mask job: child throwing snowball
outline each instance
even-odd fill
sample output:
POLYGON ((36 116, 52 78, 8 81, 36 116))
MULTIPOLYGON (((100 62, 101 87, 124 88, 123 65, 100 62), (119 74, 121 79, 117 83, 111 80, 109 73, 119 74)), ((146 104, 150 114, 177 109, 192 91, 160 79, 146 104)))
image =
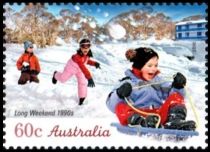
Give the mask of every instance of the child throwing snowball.
POLYGON ((94 82, 91 74, 88 69, 87 70, 86 64, 93 66, 97 67, 95 68, 100 68, 100 64, 97 62, 90 59, 91 56, 92 58, 92 53, 90 48, 91 46, 90 40, 88 39, 82 39, 79 44, 80 44, 80 48, 76 51, 78 52, 72 56, 68 61, 65 67, 64 68, 63 72, 59 72, 55 71, 53 75, 52 82, 54 84, 56 84, 58 80, 59 81, 62 83, 64 83, 74 75, 76 76, 78 83, 78 91, 79 101, 79 105, 82 105, 87 95, 87 87, 95 87, 95 83, 94 82))

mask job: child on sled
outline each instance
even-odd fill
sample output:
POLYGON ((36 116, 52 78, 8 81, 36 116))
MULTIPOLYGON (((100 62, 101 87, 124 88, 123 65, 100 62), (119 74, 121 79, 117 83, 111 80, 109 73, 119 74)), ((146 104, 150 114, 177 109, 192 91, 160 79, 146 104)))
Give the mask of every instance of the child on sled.
POLYGON ((186 79, 184 75, 178 72, 174 77, 173 82, 164 82, 159 75, 160 71, 158 69, 158 61, 159 57, 157 53, 153 50, 149 48, 145 48, 141 47, 134 50, 131 49, 126 52, 126 58, 132 62, 133 62, 132 68, 125 71, 126 77, 121 80, 123 80, 122 85, 118 88, 113 90, 109 95, 107 99, 106 103, 110 111, 116 114, 119 120, 121 125, 140 125, 143 127, 148 127, 155 128, 159 118, 160 118, 160 125, 157 127, 163 127, 168 129, 189 130, 195 130, 196 126, 195 121, 186 121, 187 110, 185 106, 184 95, 184 87, 186 84, 186 79), (132 106, 128 105, 128 101, 133 101, 132 106), (137 89, 133 89, 135 85, 140 87, 137 89), (160 82, 159 84, 154 82, 160 82), (138 110, 134 109, 137 108, 138 110))
POLYGON ((37 77, 40 72, 40 66, 38 58, 37 58, 33 52, 33 43, 29 41, 25 41, 24 43, 24 47, 25 51, 24 52, 17 61, 16 65, 18 70, 22 71, 21 72, 21 75, 18 81, 18 84, 23 85, 27 83, 28 81, 31 82, 39 83, 39 81, 38 77, 37 77))
POLYGON ((56 84, 58 79, 61 83, 64 83, 65 82, 74 75, 76 76, 78 83, 78 89, 79 101, 79 105, 82 105, 87 95, 87 86, 90 87, 94 87, 95 85, 91 74, 88 69, 87 70, 86 64, 88 64, 97 68, 100 68, 100 64, 97 62, 90 59, 90 57, 92 57, 93 56, 90 48, 91 46, 90 40, 88 39, 82 39, 79 44, 80 44, 80 48, 76 51, 78 52, 72 56, 68 61, 63 71, 64 72, 59 72, 55 71, 53 75, 52 82, 54 84, 56 84))

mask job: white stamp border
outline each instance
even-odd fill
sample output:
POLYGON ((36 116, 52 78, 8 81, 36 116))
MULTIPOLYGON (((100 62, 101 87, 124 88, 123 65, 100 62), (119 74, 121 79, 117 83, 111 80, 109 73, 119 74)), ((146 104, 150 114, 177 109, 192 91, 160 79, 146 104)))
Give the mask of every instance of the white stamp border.
MULTIPOLYGON (((98 146, 93 147, 89 146, 88 145, 85 149, 83 146, 74 147, 76 146, 71 146, 71 148, 64 146, 62 148, 59 146, 54 147, 50 146, 47 147, 43 146, 38 147, 34 146, 30 146, 21 147, 23 146, 18 146, 15 148, 11 145, 8 149, 35 149, 44 150, 49 149, 47 150, 54 149, 62 149, 67 150, 65 149, 78 150, 94 150, 92 149, 99 150, 117 150, 115 149, 124 150, 135 150, 139 149, 146 150, 161 150, 165 149, 176 150, 180 149, 189 150, 196 150, 202 149, 201 147, 197 147, 195 148, 192 146, 188 148, 184 146, 181 147, 177 146, 172 147, 168 146, 164 148, 161 146, 155 148, 154 146, 149 146, 151 147, 144 146, 140 148, 136 146, 133 149, 129 146, 125 147, 121 146, 117 146, 119 147, 111 146, 112 147, 108 148, 105 146, 102 148, 98 146)), ((4 114, 6 110, 4 107, 5 103, 6 105, 6 101, 4 98, 6 97, 6 93, 4 91, 6 87, 4 83, 6 79, 4 76, 6 72, 6 70, 4 70, 4 66, 6 66, 6 62, 4 62, 6 55, 4 54, 6 50, 6 47, 4 47, 4 43, 6 42, 4 38, 6 34, 3 32, 3 107, 3 143, 4 145, 6 141, 5 139, 6 131, 5 133, 6 123, 7 119, 4 114)), ((133 3, 136 4, 140 3, 144 4, 148 4, 155 5, 153 4, 166 5, 175 5, 179 4, 184 5, 192 5, 207 4, 207 2, 192 2, 183 2, 185 3, 179 2, 160 2, 156 1, 158 2, 143 2, 133 3)), ((206 106, 207 106, 205 110, 207 114, 205 118, 206 121, 207 119, 207 123, 205 126, 207 129, 208 125, 208 74, 208 37, 206 41, 205 41, 207 45, 206 50, 207 54, 206 55, 206 66, 207 68, 206 73, 206 78, 205 80, 207 83, 206 87, 205 85, 206 92, 205 96, 207 100, 205 102, 206 106)), ((70 3, 75 4, 87 4, 91 5, 92 4, 101 5, 101 4, 105 5, 114 4, 119 5, 123 3, 124 4, 132 4, 129 2, 118 2, 114 3, 106 2, 83 2, 77 1, 79 2, 65 2, 64 4, 70 3)), ((52 5, 57 4, 55 5, 59 5, 63 2, 52 3, 42 1, 41 3, 52 5)), ((206 136, 205 142, 208 143, 208 130, 205 132, 206 136)), ((16 4, 16 2, 11 2, 8 4, 16 4)), ((207 9, 206 12, 208 16, 208 5, 207 5, 207 9)), ((3 24, 3 28, 7 27, 5 26, 7 25, 3 24)), ((33 2, 31 3, 35 4, 38 2, 33 2)), ((22 4, 19 2, 17 2, 17 4, 22 4)), ((7 3, 5 1, 3 5, 7 3)), ((31 2, 29 2, 24 3, 27 4, 31 2)), ((206 18, 206 19, 208 23, 208 18, 206 18)), ((205 150, 208 146, 204 148, 205 150)), ((3 15, 4 15, 4 11, 3 10, 3 15)), ((205 34, 207 35, 208 32, 205 34)), ((2 17, 4 17, 5 20, 5 16, 2 17)), ((207 29, 208 30, 208 26, 207 29)))

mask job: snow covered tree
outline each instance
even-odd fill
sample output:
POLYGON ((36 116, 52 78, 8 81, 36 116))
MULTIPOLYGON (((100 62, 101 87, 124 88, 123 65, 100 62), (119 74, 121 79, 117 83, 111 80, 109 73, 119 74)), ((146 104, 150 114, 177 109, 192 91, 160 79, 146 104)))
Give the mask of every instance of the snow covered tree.
POLYGON ((46 11, 46 7, 42 4, 38 3, 34 5, 33 3, 29 3, 28 5, 25 5, 23 9, 19 12, 15 12, 13 11, 9 8, 6 9, 6 17, 8 21, 7 25, 12 25, 12 27, 5 29, 7 37, 8 42, 22 43, 26 40, 29 40, 36 44, 37 44, 38 47, 44 47, 47 45, 51 45, 55 44, 55 43, 58 33, 59 22, 56 19, 52 14, 46 11))
POLYGON ((40 47, 45 47, 46 45, 50 45, 55 44, 55 36, 59 33, 54 29, 58 27, 58 24, 53 24, 51 25, 49 24, 55 22, 55 17, 50 13, 46 12, 46 10, 47 8, 43 5, 39 3, 38 3, 35 5, 31 3, 30 3, 24 7, 21 12, 21 14, 24 14, 24 18, 22 21, 22 28, 26 34, 27 33, 29 35, 30 39, 40 47))

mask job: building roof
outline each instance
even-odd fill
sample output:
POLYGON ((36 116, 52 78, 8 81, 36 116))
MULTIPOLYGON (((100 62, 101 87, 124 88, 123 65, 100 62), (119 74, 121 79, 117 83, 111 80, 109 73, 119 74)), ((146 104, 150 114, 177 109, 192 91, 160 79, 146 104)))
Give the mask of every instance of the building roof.
POLYGON ((202 20, 198 20, 186 21, 180 22, 175 25, 180 25, 193 24, 200 23, 204 23, 208 22, 204 19, 200 19, 202 20))

